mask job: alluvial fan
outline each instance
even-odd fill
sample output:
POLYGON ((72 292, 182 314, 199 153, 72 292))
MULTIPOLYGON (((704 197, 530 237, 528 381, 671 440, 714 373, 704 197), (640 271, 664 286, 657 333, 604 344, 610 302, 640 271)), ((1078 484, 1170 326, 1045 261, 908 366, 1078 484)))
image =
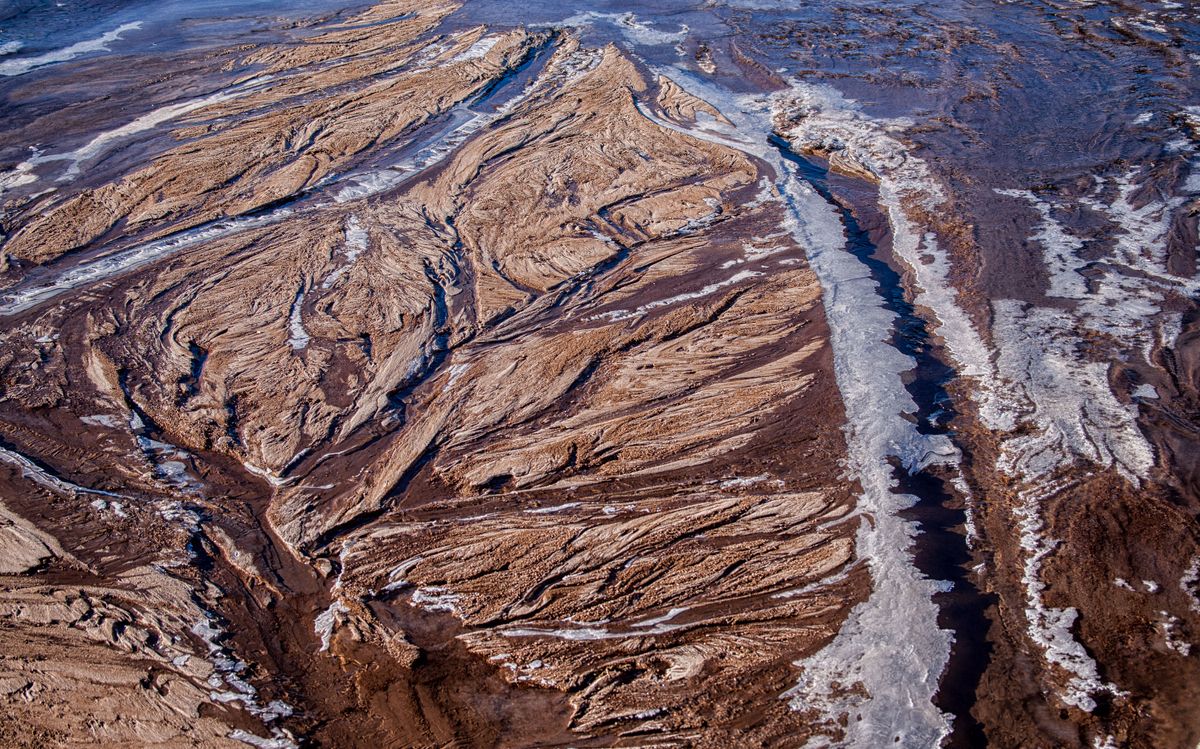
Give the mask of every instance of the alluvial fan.
POLYGON ((268 747, 1196 747, 1200 741, 1200 197, 1200 9, 1177 2, 899 2, 743 0, 656 4, 398 0, 17 2, 0 11, 0 746, 268 747))

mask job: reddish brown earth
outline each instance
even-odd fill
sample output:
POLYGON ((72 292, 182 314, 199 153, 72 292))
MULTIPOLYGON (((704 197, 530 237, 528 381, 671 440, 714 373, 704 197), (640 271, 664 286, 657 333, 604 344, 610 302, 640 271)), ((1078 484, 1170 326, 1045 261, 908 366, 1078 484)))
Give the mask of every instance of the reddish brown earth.
POLYGON ((0 746, 519 747, 928 746, 906 731, 934 714, 948 747, 1195 747, 1200 739, 1200 364, 1196 273, 1200 115, 1191 102, 1194 10, 1127 3, 866 6, 838 1, 781 9, 729 3, 544 22, 537 2, 498 23, 492 3, 389 1, 287 19, 259 16, 228 38, 191 18, 158 50, 107 50, 0 82, 0 746), (889 371, 917 410, 889 414, 921 439, 872 453, 896 485, 872 489, 855 437, 888 424, 847 394, 889 371), (856 673, 858 650, 820 691, 821 658, 866 631, 884 672, 856 673), (826 227, 861 264, 848 280, 821 266, 826 227), (867 278, 890 318, 881 340, 837 336, 871 328, 874 299, 852 296, 867 278), (908 510, 875 512, 871 492, 914 495, 908 510), (952 445, 939 463, 905 450, 952 445), (934 697, 911 692, 914 660, 934 697), (912 357, 912 368, 891 372, 893 351, 912 357), (954 644, 926 652, 931 632, 954 644), (871 535, 900 517, 901 534, 871 535))
POLYGON ((852 488, 839 475, 841 415, 817 281, 791 239, 774 237, 782 207, 752 201, 768 165, 651 123, 634 102, 685 124, 711 108, 664 79, 650 78, 616 48, 583 49, 572 37, 505 31, 482 57, 456 61, 486 30, 433 38, 426 34, 449 9, 391 3, 358 20, 416 11, 369 33, 331 26, 298 45, 222 51, 232 81, 272 72, 271 87, 197 110, 142 167, 9 208, 10 284, 38 266, 93 262, 115 249, 290 200, 423 132, 438 115, 470 100, 535 53, 542 68, 521 100, 442 160, 375 198, 301 200, 268 223, 205 241, 9 317, 0 358, 6 513, 5 555, 21 553, 4 577, 4 743, 18 747, 59 743, 231 745, 234 730, 328 746, 790 744, 810 729, 780 695, 794 684, 794 661, 828 641, 867 583, 853 556, 852 488), (777 251, 751 274, 721 269, 750 243, 777 251), (273 699, 295 712, 263 718, 273 699))

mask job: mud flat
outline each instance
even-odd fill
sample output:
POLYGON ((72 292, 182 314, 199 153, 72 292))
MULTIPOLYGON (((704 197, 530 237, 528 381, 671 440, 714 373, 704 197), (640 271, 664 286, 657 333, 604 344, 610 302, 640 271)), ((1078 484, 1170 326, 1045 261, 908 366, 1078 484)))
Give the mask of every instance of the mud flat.
POLYGON ((1200 112, 1186 99, 1190 10, 1171 21, 1153 9, 1059 9, 1009 2, 979 17, 941 4, 786 8, 742 1, 648 11, 508 5, 392 1, 354 6, 315 2, 282 15, 205 5, 184 22, 170 4, 135 20, 129 7, 69 33, 55 26, 1 46, 0 225, 0 744, 176 746, 678 746, 1195 746, 1200 594, 1194 345, 1200 112), (1140 112, 1124 98, 1047 130, 1058 155, 1014 135, 1054 100, 1119 81, 1135 92, 1171 79, 1140 112), (1087 62, 1075 84, 1051 76, 1062 58, 1087 62))

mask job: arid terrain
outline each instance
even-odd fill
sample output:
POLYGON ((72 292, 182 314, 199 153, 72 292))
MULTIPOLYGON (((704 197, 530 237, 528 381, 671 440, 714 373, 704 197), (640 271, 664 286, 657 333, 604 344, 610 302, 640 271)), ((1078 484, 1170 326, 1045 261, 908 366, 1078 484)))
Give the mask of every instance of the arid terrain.
POLYGON ((769 2, 668 3, 663 9, 433 0, 178 5, 107 0, 68 6, 18 2, 0 20, 0 746, 323 747, 1196 747, 1200 742, 1200 334, 1197 311, 1200 204, 1200 29, 1190 4, 1015 3, 874 5, 838 0, 805 10, 769 2))

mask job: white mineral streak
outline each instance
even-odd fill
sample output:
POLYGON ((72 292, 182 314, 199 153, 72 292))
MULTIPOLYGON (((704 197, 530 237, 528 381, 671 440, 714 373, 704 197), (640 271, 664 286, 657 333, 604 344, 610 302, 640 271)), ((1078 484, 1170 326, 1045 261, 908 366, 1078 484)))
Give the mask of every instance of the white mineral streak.
POLYGON ((1166 292, 1195 293, 1196 282, 1168 273, 1164 244, 1172 213, 1183 201, 1163 196, 1135 208, 1134 196, 1140 191, 1134 173, 1104 185, 1084 205, 1104 215, 1114 226, 1117 237, 1111 258, 1101 265, 1102 273, 1089 285, 1078 272, 1087 264, 1078 254, 1084 243, 1054 220, 1053 208, 1026 190, 1001 190, 1002 195, 1030 200, 1042 218, 1032 241, 1041 244, 1051 280, 1048 295, 1077 301, 1075 311, 1042 308, 1013 300, 993 301, 993 354, 964 313, 947 278, 949 260, 929 235, 921 237, 906 207, 936 208, 943 202, 942 191, 925 166, 894 135, 910 125, 905 121, 871 119, 855 104, 828 88, 799 84, 780 99, 784 134, 797 148, 819 150, 874 176, 880 183, 880 200, 892 225, 896 253, 916 278, 916 304, 933 312, 935 327, 962 375, 974 380, 973 396, 984 425, 1003 435, 1023 428, 1003 441, 999 468, 1022 481, 1016 513, 1028 558, 1025 573, 1029 635, 1068 676, 1062 701, 1091 710, 1093 691, 1121 692, 1098 678, 1096 665, 1069 632, 1078 612, 1045 606, 1038 574, 1042 561, 1057 542, 1043 537, 1042 505, 1064 488, 1054 478, 1080 460, 1118 471, 1136 486, 1153 464, 1154 452, 1136 425, 1137 407, 1120 403, 1111 390, 1106 363, 1091 362, 1084 356, 1078 330, 1083 327, 1134 343, 1148 360, 1154 345, 1172 339, 1169 321, 1154 317, 1166 292))
POLYGON ((328 651, 336 623, 339 614, 348 613, 349 610, 339 598, 331 603, 329 607, 314 619, 314 630, 321 640, 321 652, 328 651))
POLYGON ((723 280, 710 284, 694 292, 686 292, 663 299, 646 303, 633 310, 619 310, 611 311, 592 316, 587 319, 605 319, 611 321, 617 321, 641 316, 653 309, 708 296, 722 289, 761 275, 759 272, 742 270, 723 280))
POLYGON ((498 35, 492 35, 483 37, 474 43, 466 50, 452 58, 449 62, 451 64, 480 59, 486 56, 495 46, 499 42, 501 37, 498 35))
POLYGON ((330 273, 322 283, 322 288, 328 289, 332 287, 342 275, 350 269, 361 255, 368 250, 369 235, 357 216, 352 216, 347 220, 344 230, 345 243, 343 248, 344 264, 330 273))
POLYGON ((46 488, 63 494, 72 495, 79 493, 91 494, 119 498, 125 498, 115 493, 84 487, 62 479, 50 473, 25 456, 13 451, 0 447, 0 462, 5 462, 17 467, 21 471, 22 477, 27 478, 46 488))
POLYGON ((220 219, 193 229, 182 231, 164 238, 137 245, 76 266, 65 272, 40 283, 16 289, 0 297, 0 315, 12 315, 27 310, 68 290, 88 285, 141 266, 199 244, 229 236, 238 232, 275 223, 292 214, 290 209, 280 208, 265 214, 240 218, 220 219))
POLYGON ((567 511, 581 506, 579 502, 571 502, 549 507, 525 510, 526 513, 533 514, 550 514, 567 511))
MULTIPOLYGON (((109 45, 128 32, 141 28, 142 22, 130 22, 122 25, 93 39, 82 41, 64 48, 36 56, 0 61, 0 76, 7 77, 21 75, 35 69, 56 63, 68 61, 84 54, 101 51, 108 51, 109 45)), ((5 53, 17 51, 6 44, 5 53)))
POLYGON ((264 479, 271 485, 275 487, 283 486, 289 483, 290 479, 281 478, 277 475, 265 469, 249 463, 243 462, 243 467, 251 473, 264 479))
POLYGON ((729 97, 684 72, 674 71, 674 78, 692 93, 716 105, 736 126, 735 130, 713 123, 689 130, 644 113, 660 125, 738 149, 770 162, 778 177, 768 196, 784 204, 786 229, 807 252, 810 264, 821 281, 834 356, 835 373, 847 413, 848 473, 859 480, 864 490, 857 507, 862 516, 857 536, 857 553, 870 567, 874 586, 869 598, 854 609, 834 641, 823 650, 797 664, 803 669, 799 684, 785 695, 797 710, 812 710, 827 718, 826 730, 837 732, 836 720, 846 715, 844 743, 849 746, 935 746, 949 733, 949 717, 931 702, 949 655, 952 634, 937 627, 938 610, 931 597, 945 586, 924 576, 913 565, 910 550, 917 527, 898 515, 916 499, 896 492, 890 458, 897 458, 910 471, 935 462, 956 462, 958 452, 945 437, 921 435, 906 417, 918 410, 901 379, 916 363, 887 343, 894 330, 895 316, 886 309, 868 268, 849 251, 838 213, 768 144, 773 101, 729 97))
POLYGON ((32 172, 38 165, 58 162, 68 162, 67 170, 59 177, 58 182, 70 181, 78 176, 82 164, 93 159, 109 150, 114 143, 140 133, 152 130, 162 124, 213 105, 235 99, 258 90, 266 83, 272 80, 272 76, 262 76, 200 98, 192 99, 160 107, 121 126, 96 135, 87 143, 71 151, 47 155, 35 148, 31 148, 32 155, 9 172, 0 175, 0 194, 15 187, 36 182, 39 178, 32 172))
POLYGON ((560 53, 554 57, 541 74, 517 95, 493 112, 476 112, 464 103, 447 112, 447 123, 427 138, 409 144, 405 147, 413 154, 385 168, 350 174, 336 183, 345 185, 332 196, 337 203, 355 201, 387 191, 444 161, 471 136, 505 116, 536 92, 552 85, 562 85, 594 67, 600 59, 590 54, 560 53))
POLYGON ((676 607, 659 616, 628 624, 619 628, 606 626, 607 621, 584 623, 567 620, 573 627, 513 627, 502 630, 502 634, 508 637, 546 637, 571 641, 589 641, 619 639, 627 639, 664 634, 704 623, 698 622, 683 624, 670 623, 673 619, 689 610, 687 607, 676 607))
POLYGON ((304 327, 302 317, 303 305, 306 292, 302 285, 297 292, 290 309, 288 329, 290 334, 287 342, 293 350, 298 351, 307 347, 310 337, 304 327))
POLYGON ((651 46, 679 44, 687 38, 689 27, 682 24, 677 32, 667 32, 659 30, 638 19, 634 13, 604 13, 588 11, 570 17, 562 21, 562 25, 581 27, 590 26, 598 22, 609 23, 620 32, 631 42, 642 45, 651 46))
MULTIPOLYGON (((208 658, 214 670, 208 681, 210 699, 219 703, 241 703, 246 710, 267 725, 281 718, 290 716, 293 712, 292 707, 281 701, 275 700, 263 706, 259 703, 257 690, 240 675, 247 670, 247 664, 237 659, 221 642, 226 635, 214 615, 205 611, 205 616, 192 626, 191 632, 205 644, 208 658)), ((296 749, 297 745, 288 730, 277 727, 271 727, 272 738, 263 738, 242 729, 235 730, 229 737, 254 746, 275 749, 296 749)))

